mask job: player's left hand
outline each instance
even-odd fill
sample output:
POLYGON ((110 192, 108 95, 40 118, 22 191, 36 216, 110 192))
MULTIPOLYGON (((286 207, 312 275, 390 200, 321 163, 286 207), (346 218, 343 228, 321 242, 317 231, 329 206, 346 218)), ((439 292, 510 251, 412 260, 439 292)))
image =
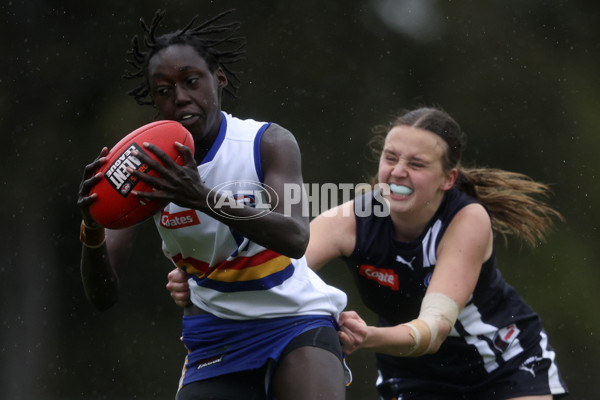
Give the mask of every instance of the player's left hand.
POLYGON ((137 177, 157 190, 150 192, 144 192, 132 191, 132 194, 148 200, 161 200, 174 203, 182 207, 196 209, 203 209, 210 189, 202 184, 194 158, 190 148, 180 143, 176 142, 177 147, 183 158, 183 165, 179 165, 157 146, 150 143, 144 143, 144 148, 155 154, 163 164, 151 158, 142 152, 132 151, 133 155, 141 161, 149 165, 150 169, 156 172, 159 176, 157 177, 129 168, 128 172, 137 177))

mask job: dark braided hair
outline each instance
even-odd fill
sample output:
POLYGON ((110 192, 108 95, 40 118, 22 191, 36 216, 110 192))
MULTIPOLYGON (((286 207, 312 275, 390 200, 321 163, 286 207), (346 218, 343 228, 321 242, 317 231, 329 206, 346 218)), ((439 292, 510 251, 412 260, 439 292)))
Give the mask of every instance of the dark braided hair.
POLYGON ((152 105, 148 75, 148 65, 150 60, 156 53, 169 46, 179 44, 192 46, 207 63, 209 69, 213 74, 220 66, 227 76, 229 83, 224 90, 234 97, 240 82, 236 72, 230 69, 229 65, 242 60, 246 43, 245 38, 236 35, 240 26, 240 22, 225 23, 217 25, 216 22, 236 10, 232 9, 221 13, 196 26, 197 15, 182 29, 156 36, 156 30, 163 19, 165 11, 160 9, 156 11, 149 26, 141 17, 140 24, 144 33, 141 44, 137 34, 132 40, 132 47, 127 53, 128 57, 126 61, 134 68, 134 72, 126 71, 122 78, 127 79, 142 78, 142 82, 135 88, 127 92, 141 105, 152 105))

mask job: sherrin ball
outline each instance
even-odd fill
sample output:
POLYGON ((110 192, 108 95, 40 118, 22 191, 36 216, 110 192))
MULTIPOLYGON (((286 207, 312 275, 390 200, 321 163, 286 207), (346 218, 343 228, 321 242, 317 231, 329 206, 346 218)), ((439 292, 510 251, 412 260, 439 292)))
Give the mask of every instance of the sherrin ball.
POLYGON ((175 146, 175 142, 179 142, 194 151, 194 140, 189 131, 176 121, 164 120, 150 123, 135 130, 124 137, 109 151, 106 162, 99 170, 103 175, 100 182, 93 187, 89 194, 97 193, 97 197, 90 207, 91 216, 101 225, 110 229, 120 229, 135 225, 145 220, 164 207, 164 202, 156 200, 146 201, 130 193, 134 190, 141 191, 152 191, 152 187, 143 181, 137 179, 127 172, 127 167, 156 176, 156 172, 150 169, 149 165, 143 163, 131 154, 132 150, 147 154, 149 157, 162 163, 151 151, 147 151, 143 147, 144 142, 152 143, 162 150, 179 165, 183 165, 183 158, 175 146))

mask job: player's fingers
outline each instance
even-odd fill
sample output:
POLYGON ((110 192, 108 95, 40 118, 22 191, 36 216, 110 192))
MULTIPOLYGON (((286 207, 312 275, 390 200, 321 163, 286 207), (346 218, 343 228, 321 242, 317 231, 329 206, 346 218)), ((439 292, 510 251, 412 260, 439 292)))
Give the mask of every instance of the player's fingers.
POLYGON ((156 200, 165 201, 170 201, 173 197, 164 192, 157 190, 151 192, 141 191, 131 190, 131 194, 138 197, 142 203, 149 202, 156 200))
POLYGON ((361 320, 361 319, 355 311, 345 311, 340 314, 339 320, 338 322, 340 326, 344 325, 347 321, 354 320, 356 319, 361 320))
POLYGON ((352 331, 354 336, 360 337, 362 339, 366 335, 367 331, 367 326, 365 322, 361 319, 353 319, 346 322, 345 327, 348 331, 352 331))
POLYGON ((95 161, 85 167, 83 177, 79 187, 77 205, 84 217, 89 217, 89 213, 88 211, 90 206, 96 199, 97 195, 95 194, 89 195, 90 190, 102 179, 102 173, 96 171, 106 162, 106 156, 107 149, 103 148, 100 154, 95 161))
POLYGON ((106 158, 105 156, 101 156, 101 157, 96 158, 93 162, 87 165, 84 169, 83 179, 87 179, 94 175, 97 170, 106 162, 106 158))
POLYGON ((90 163, 87 167, 100 165, 102 164, 106 161, 106 157, 108 154, 108 149, 107 147, 103 147, 98 155, 91 164, 90 163))
POLYGON ((179 282, 170 280, 167 284, 166 286, 169 291, 173 293, 177 293, 188 292, 189 290, 187 283, 183 282, 179 282))
MULTIPOLYGON (((150 170, 154 170, 158 175, 163 176, 168 176, 168 170, 159 162, 149 156, 145 153, 139 151, 135 149, 131 149, 131 154, 139 160, 143 164, 147 165, 149 167, 145 169, 146 173, 138 173, 138 170, 131 170, 127 168, 127 171, 131 174, 140 177, 148 176, 147 173, 150 170)), ((154 148, 158 149, 155 145, 154 148)), ((159 151, 163 151, 159 149, 159 151)))
POLYGON ((100 152, 100 153, 97 158, 98 159, 102 158, 103 157, 107 156, 109 151, 107 147, 103 147, 100 152))
POLYGON ((169 280, 172 280, 178 282, 187 282, 187 275, 182 269, 178 268, 174 268, 173 270, 169 272, 168 277, 169 280))
POLYGON ((342 351, 347 355, 349 355, 356 350, 356 346, 353 344, 351 339, 349 335, 343 332, 338 332, 338 337, 342 347, 342 351))
POLYGON ((102 173, 99 172, 94 175, 86 179, 85 179, 80 183, 79 192, 78 194, 80 199, 81 198, 88 197, 90 190, 100 181, 102 177, 102 173))
MULTIPOLYGON (((145 142, 143 144, 144 147, 156 155, 163 163, 163 165, 170 168, 177 165, 174 160, 169 157, 164 151, 157 146, 151 143, 145 142)), ((149 156, 147 160, 151 160, 149 156)), ((160 164, 156 162, 153 163, 161 165, 160 164)))
POLYGON ((92 163, 87 166, 86 165, 86 170, 91 169, 93 172, 106 162, 106 155, 107 157, 109 151, 107 147, 103 147, 100 152, 98 156, 96 157, 92 163))
POLYGON ((167 276, 168 281, 169 283, 174 282, 180 281, 180 272, 184 272, 177 268, 175 268, 169 272, 167 276))
POLYGON ((148 165, 153 169, 157 169, 161 167, 162 167, 160 163, 154 159, 144 152, 139 151, 136 149, 131 149, 131 154, 135 157, 141 162, 148 165))
POLYGON ((173 298, 180 301, 189 299, 190 295, 189 291, 184 291, 172 290, 170 293, 173 298))
POLYGON ((178 150, 181 154, 183 158, 183 165, 192 168, 196 168, 197 166, 192 152, 190 148, 184 145, 179 142, 175 142, 175 145, 178 150))
MULTIPOLYGON (((160 175, 159 177, 155 176, 149 174, 130 167, 126 167, 126 171, 131 175, 132 179, 139 180, 143 181, 150 186, 155 190, 167 190, 171 189, 171 186, 165 178, 164 180, 164 175, 168 175, 165 173, 161 175, 161 171, 155 171, 160 175)), ((149 192, 135 192, 138 193, 151 193, 149 192)), ((153 198, 159 198, 154 196, 153 198)), ((152 166, 150 168, 154 169, 152 166)))
POLYGON ((97 197, 96 192, 88 196, 79 196, 77 202, 77 206, 79 209, 82 217, 88 227, 94 227, 98 225, 91 215, 89 210, 92 203, 96 201, 97 197))
POLYGON ((181 307, 188 305, 190 302, 189 297, 190 299, 190 296, 189 291, 185 292, 177 292, 171 291, 170 294, 174 301, 178 306, 183 306, 181 307))
POLYGON ((92 203, 96 200, 97 196, 95 193, 93 195, 87 196, 79 197, 77 201, 77 204, 78 208, 83 209, 81 210, 87 211, 92 203))

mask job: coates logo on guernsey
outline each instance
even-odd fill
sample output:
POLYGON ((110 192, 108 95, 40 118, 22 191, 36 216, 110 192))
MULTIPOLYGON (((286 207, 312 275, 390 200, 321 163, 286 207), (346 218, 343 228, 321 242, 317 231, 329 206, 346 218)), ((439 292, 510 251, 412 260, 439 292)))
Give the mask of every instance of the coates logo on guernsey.
POLYGON ((162 212, 160 220, 160 225, 167 229, 174 229, 183 228, 188 226, 200 224, 200 222, 195 210, 187 210, 180 212, 171 214, 165 211, 162 212))
POLYGON ((218 211, 219 214, 232 219, 254 219, 262 217, 270 213, 278 204, 279 200, 277 196, 272 196, 271 193, 276 193, 274 190, 264 183, 242 180, 237 180, 220 184, 211 189, 208 196, 209 201, 209 205, 213 211, 218 211), (254 215, 244 216, 236 215, 236 209, 240 209, 248 206, 258 210, 254 215))
POLYGON ((398 275, 391 270, 387 269, 377 268, 373 266, 365 264, 361 264, 359 270, 359 274, 367 278, 375 281, 379 283, 380 285, 390 287, 391 289, 396 291, 399 290, 399 280, 398 275))

